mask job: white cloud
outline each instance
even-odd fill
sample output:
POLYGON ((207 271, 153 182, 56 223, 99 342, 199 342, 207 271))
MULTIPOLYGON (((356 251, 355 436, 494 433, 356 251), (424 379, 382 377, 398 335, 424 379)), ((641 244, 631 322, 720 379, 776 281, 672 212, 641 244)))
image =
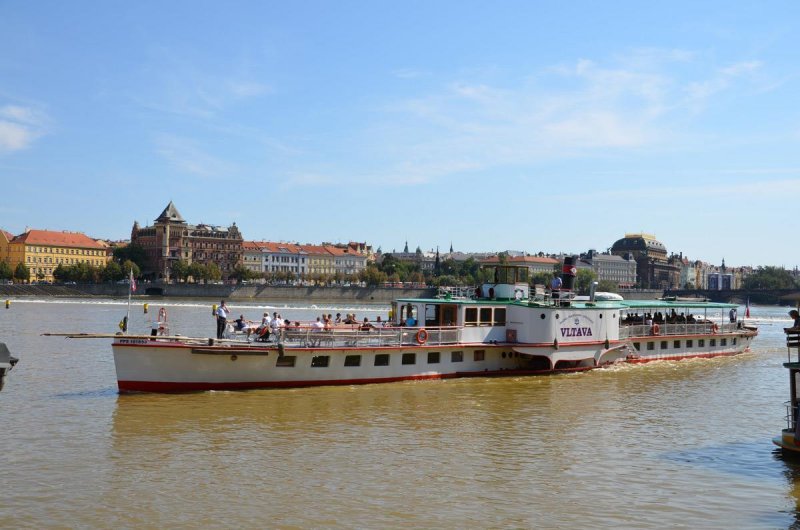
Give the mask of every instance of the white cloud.
POLYGON ((419 170, 411 172, 407 182, 426 182, 454 172, 532 163, 550 159, 603 155, 642 149, 675 150, 682 140, 691 136, 691 123, 713 102, 712 95, 739 89, 739 80, 745 82, 763 67, 759 61, 744 61, 714 68, 707 68, 708 58, 691 51, 676 49, 637 49, 625 56, 606 61, 582 58, 571 63, 550 66, 514 84, 499 85, 482 80, 460 79, 444 84, 439 91, 397 102, 386 107, 387 120, 374 128, 381 132, 369 138, 373 151, 387 151, 397 163, 387 169, 387 174, 401 174, 410 159, 419 170))
POLYGON ((18 151, 28 148, 39 137, 45 133, 48 120, 45 114, 33 108, 14 105, 7 105, 0 108, 0 153, 18 151))

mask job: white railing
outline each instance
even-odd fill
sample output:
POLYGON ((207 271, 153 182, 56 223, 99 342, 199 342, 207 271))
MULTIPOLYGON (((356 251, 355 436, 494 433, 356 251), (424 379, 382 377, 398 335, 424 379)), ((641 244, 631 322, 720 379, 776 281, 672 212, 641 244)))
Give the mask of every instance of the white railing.
POLYGON ((721 326, 719 324, 708 322, 701 323, 692 323, 658 324, 658 332, 656 333, 653 325, 647 325, 637 324, 620 326, 620 338, 645 337, 687 335, 705 335, 727 333, 734 332, 738 327, 736 323, 726 323, 721 326))
POLYGON ((469 299, 473 298, 476 292, 476 287, 452 286, 443 286, 438 288, 437 294, 437 298, 448 299, 469 299))
POLYGON ((278 341, 288 347, 311 347, 334 348, 419 346, 417 345, 435 346, 459 343, 462 329, 458 327, 441 327, 439 328, 376 328, 368 330, 319 330, 311 328, 302 328, 298 329, 286 328, 280 330, 278 341))

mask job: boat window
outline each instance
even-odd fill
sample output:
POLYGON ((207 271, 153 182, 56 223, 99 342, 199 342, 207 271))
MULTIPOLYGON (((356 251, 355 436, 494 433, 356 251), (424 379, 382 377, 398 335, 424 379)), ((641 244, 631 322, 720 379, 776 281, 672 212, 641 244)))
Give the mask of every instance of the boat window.
POLYGON ((480 319, 479 326, 488 326, 492 325, 492 308, 480 308, 480 319))
POLYGON ((722 346, 726 346, 727 344, 727 340, 726 338, 722 338, 721 340, 720 338, 720 345, 722 346))
POLYGON ((709 339, 709 344, 711 347, 715 347, 716 345, 716 339, 709 339))
POLYGON ((640 351, 641 349, 641 343, 636 342, 635 344, 634 342, 634 346, 637 351, 640 351))
POLYGON ((475 350, 474 353, 474 361, 478 362, 486 360, 485 359, 485 350, 475 350))
POLYGON ((285 355, 278 358, 276 363, 276 367, 294 367, 296 360, 296 356, 289 356, 285 355))
POLYGON ((355 367, 360 366, 361 362, 361 355, 347 355, 344 362, 344 366, 349 367, 355 367))
POLYGON ((735 345, 736 345, 737 341, 737 338, 733 338, 732 340, 732 344, 735 345))
POLYGON ((412 365, 416 363, 416 354, 414 353, 403 353, 402 356, 402 364, 405 365, 412 365))
POLYGON ((441 305, 441 326, 455 326, 457 322, 457 306, 453 305, 441 305))
POLYGON ((673 342, 673 346, 675 349, 679 349, 681 346, 681 342, 680 340, 676 340, 673 342))
POLYGON ((401 306, 401 321, 408 321, 408 319, 413 318, 414 322, 418 321, 416 307, 411 304, 408 304, 401 306))
POLYGON ((705 339, 698 339, 698 347, 705 347, 705 339))
POLYGON ((647 345, 647 350, 649 351, 653 351, 655 348, 655 343, 653 342, 648 342, 647 345))
POLYGON ((375 356, 374 365, 377 366, 389 366, 389 361, 390 357, 389 354, 376 354, 375 356))
POLYGON ((313 356, 311 362, 311 367, 328 367, 329 365, 330 356, 313 356))
POLYGON ((425 304, 425 327, 435 327, 439 325, 439 320, 440 306, 437 304, 425 304))
POLYGON ((661 349, 668 349, 668 341, 661 341, 660 348, 661 349))
POLYGON ((428 364, 438 364, 440 361, 440 352, 428 352, 428 364))
POLYGON ((689 339, 687 339, 686 343, 686 347, 688 348, 692 348, 693 346, 693 340, 689 339))
POLYGON ((494 326, 505 326, 506 322, 506 308, 495 308, 494 313, 494 326))
POLYGON ((454 351, 452 352, 451 353, 451 362, 455 363, 458 362, 463 362, 463 351, 454 351))
POLYGON ((467 307, 465 310, 465 326, 476 326, 478 321, 478 312, 477 307, 467 307))

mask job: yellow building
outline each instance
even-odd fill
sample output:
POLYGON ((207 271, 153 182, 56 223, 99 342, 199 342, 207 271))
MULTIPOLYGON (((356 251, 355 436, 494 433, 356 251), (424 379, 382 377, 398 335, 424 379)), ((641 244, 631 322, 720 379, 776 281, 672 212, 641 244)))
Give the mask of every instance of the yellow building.
POLYGON ((9 256, 9 242, 14 236, 10 233, 4 230, 0 229, 0 261, 4 260, 8 262, 9 256))
POLYGON ((64 232, 41 230, 30 230, 11 239, 8 243, 8 261, 13 271, 19 263, 24 263, 30 271, 30 281, 38 280, 51 282, 54 280, 53 273, 60 263, 66 266, 86 263, 95 267, 104 267, 108 260, 106 246, 79 232, 64 232))

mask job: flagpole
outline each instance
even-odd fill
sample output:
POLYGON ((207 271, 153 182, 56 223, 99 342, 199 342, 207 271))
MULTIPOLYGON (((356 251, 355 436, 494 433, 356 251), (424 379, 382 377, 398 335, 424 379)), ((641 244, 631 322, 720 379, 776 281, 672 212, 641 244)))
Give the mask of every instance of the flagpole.
POLYGON ((124 332, 127 336, 128 332, 128 328, 130 321, 130 316, 131 296, 134 283, 133 272, 132 267, 129 276, 129 284, 128 300, 126 318, 126 324, 124 332))

